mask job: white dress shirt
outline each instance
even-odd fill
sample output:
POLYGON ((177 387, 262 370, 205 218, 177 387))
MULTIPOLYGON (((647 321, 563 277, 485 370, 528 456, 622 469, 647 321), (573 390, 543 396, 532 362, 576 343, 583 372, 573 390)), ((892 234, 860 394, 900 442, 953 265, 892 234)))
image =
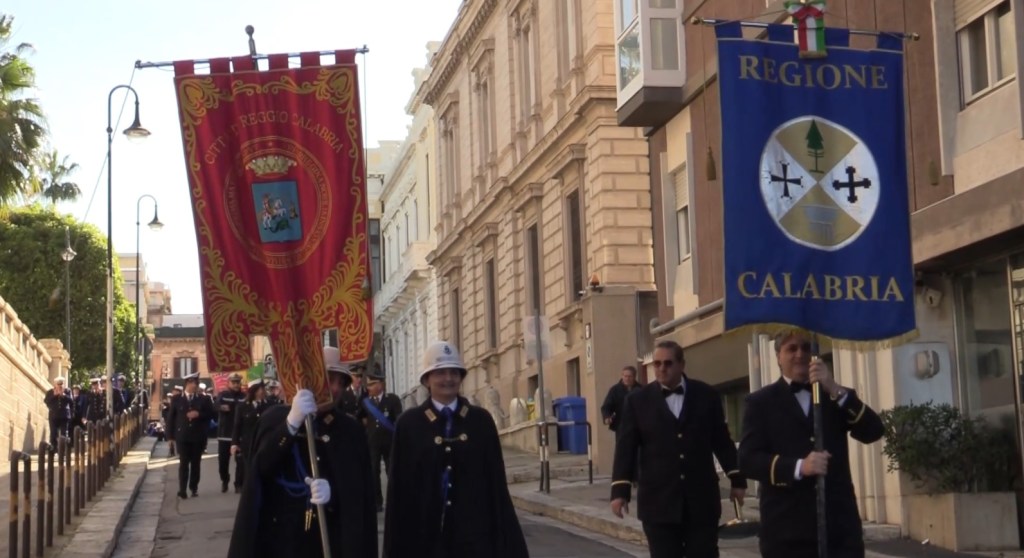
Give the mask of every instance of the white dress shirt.
MULTIPOLYGON (((681 416, 681 412, 683 408, 685 393, 683 394, 671 394, 665 398, 667 404, 670 410, 677 419, 681 416)), ((683 377, 679 385, 681 385, 685 392, 686 384, 685 377, 683 377)), ((661 389, 674 389, 674 387, 671 388, 661 385, 661 389)))
MULTIPOLYGON (((812 393, 808 390, 802 390, 794 394, 794 395, 802 410, 805 416, 809 415, 811 411, 812 399, 812 393)), ((794 478, 796 480, 801 480, 802 478, 800 471, 802 464, 803 458, 799 458, 796 463, 794 478)), ((844 393, 842 398, 837 402, 840 407, 844 405, 849 394, 844 393)), ((791 385, 792 380, 783 376, 787 384, 791 385)))
POLYGON ((437 412, 442 412, 445 407, 449 408, 454 413, 457 409, 458 400, 457 399, 446 405, 439 402, 433 399, 431 399, 432 404, 437 412))

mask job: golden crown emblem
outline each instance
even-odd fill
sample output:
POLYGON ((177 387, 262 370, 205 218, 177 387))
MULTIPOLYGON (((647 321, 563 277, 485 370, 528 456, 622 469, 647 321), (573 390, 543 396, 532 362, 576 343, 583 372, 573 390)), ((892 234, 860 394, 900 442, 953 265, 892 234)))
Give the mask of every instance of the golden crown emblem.
POLYGON ((297 162, 284 156, 276 155, 261 157, 254 159, 247 164, 246 168, 253 171, 258 176, 278 176, 287 173, 290 167, 297 165, 297 162))

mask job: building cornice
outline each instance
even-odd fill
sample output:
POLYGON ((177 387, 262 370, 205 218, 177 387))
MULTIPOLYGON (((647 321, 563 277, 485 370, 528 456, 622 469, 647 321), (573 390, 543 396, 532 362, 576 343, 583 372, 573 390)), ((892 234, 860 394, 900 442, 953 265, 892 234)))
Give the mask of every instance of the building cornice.
POLYGON ((443 65, 438 64, 440 71, 432 71, 428 79, 423 102, 428 105, 433 106, 441 94, 443 94, 462 61, 468 47, 473 45, 497 5, 497 0, 483 0, 477 3, 479 7, 474 14, 467 13, 473 8, 461 10, 454 23, 448 36, 435 55, 433 65, 443 60, 443 65), (466 27, 460 35, 459 27, 466 27))
POLYGON ((496 237, 499 231, 499 225, 495 222, 489 222, 480 226, 474 233, 472 243, 475 247, 480 247, 489 240, 496 237))

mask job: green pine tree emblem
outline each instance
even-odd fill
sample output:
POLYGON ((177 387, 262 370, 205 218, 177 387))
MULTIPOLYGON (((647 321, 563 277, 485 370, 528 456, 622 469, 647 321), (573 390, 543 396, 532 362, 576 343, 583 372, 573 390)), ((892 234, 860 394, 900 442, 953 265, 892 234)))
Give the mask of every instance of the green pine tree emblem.
POLYGON ((818 167, 819 159, 825 155, 823 138, 815 120, 812 119, 808 132, 805 138, 807 143, 808 155, 814 158, 814 168, 809 171, 818 174, 824 174, 818 167))

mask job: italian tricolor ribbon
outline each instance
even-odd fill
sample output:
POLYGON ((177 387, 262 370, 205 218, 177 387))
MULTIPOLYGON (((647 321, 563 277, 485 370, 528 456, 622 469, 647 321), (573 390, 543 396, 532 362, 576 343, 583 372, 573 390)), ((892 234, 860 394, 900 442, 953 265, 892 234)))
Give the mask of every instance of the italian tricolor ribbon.
POLYGON ((792 17, 795 26, 800 57, 805 58, 820 58, 826 56, 826 48, 824 34, 824 24, 825 2, 821 0, 817 0, 808 3, 794 2, 786 2, 785 8, 792 17))

